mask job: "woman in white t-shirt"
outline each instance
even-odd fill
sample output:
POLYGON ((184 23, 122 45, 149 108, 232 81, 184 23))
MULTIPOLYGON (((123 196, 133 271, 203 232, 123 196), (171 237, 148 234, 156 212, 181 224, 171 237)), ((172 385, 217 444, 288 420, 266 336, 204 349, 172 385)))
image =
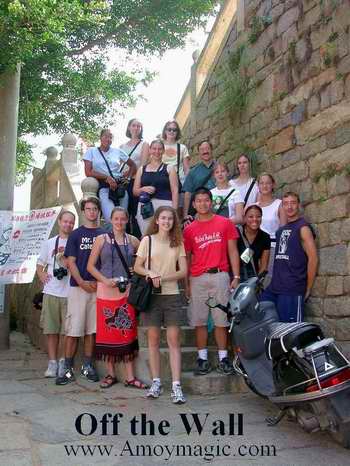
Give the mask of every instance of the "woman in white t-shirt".
POLYGON ((256 180, 251 176, 250 169, 250 160, 247 154, 241 154, 237 161, 237 167, 239 174, 239 176, 233 180, 230 181, 231 186, 236 188, 240 193, 241 199, 245 208, 252 204, 256 203, 258 196, 258 188, 256 180))
POLYGON ((229 172, 227 165, 223 162, 217 162, 214 169, 213 173, 216 184, 216 187, 211 190, 213 201, 212 203, 214 212, 219 215, 229 218, 235 224, 241 223, 243 218, 243 201, 242 203, 239 190, 230 185, 228 178, 229 172))
POLYGON ((159 347, 161 326, 166 326, 167 338, 172 376, 172 387, 171 396, 173 403, 180 404, 185 402, 181 387, 181 358, 180 335, 180 325, 184 323, 182 311, 183 305, 178 285, 178 281, 186 277, 187 271, 186 255, 178 218, 174 208, 166 206, 161 206, 156 211, 147 231, 148 236, 144 237, 140 243, 134 268, 136 273, 149 277, 153 283, 153 292, 147 312, 141 314, 143 326, 148 327, 148 342, 151 374, 153 381, 147 396, 151 398, 158 398, 162 391, 160 376, 160 351, 159 347), (149 247, 151 247, 151 263, 148 264, 149 247))
POLYGON ((286 223, 287 219, 282 207, 281 199, 274 198, 273 193, 275 186, 275 180, 271 174, 267 173, 263 173, 258 177, 259 201, 257 204, 262 208, 262 218, 261 229, 270 235, 271 241, 270 259, 268 268, 269 276, 272 277, 273 263, 274 257, 276 232, 278 228, 286 223))
MULTIPOLYGON (((125 135, 130 139, 126 142, 119 146, 131 159, 136 165, 136 171, 141 165, 145 165, 148 161, 149 155, 149 144, 145 141, 143 141, 143 126, 141 122, 137 119, 133 117, 128 123, 125 135)), ((134 178, 135 173, 131 174, 134 178)))
POLYGON ((183 184, 185 177, 188 173, 190 168, 190 156, 187 148, 185 145, 178 142, 181 137, 181 132, 180 128, 178 124, 175 120, 167 121, 164 127, 162 133, 162 139, 164 143, 165 149, 163 156, 162 161, 168 165, 174 166, 179 177, 179 181, 183 184), (178 146, 180 151, 179 156, 179 164, 178 161, 178 146))
POLYGON ((138 203, 138 198, 133 195, 133 189, 136 172, 141 166, 145 166, 149 160, 149 144, 143 140, 143 125, 138 119, 134 118, 127 123, 126 136, 130 139, 119 147, 124 151, 135 164, 137 168, 135 172, 128 170, 125 174, 126 177, 130 178, 130 182, 128 188, 128 204, 129 222, 127 231, 139 238, 141 237, 140 229, 136 218, 138 203))

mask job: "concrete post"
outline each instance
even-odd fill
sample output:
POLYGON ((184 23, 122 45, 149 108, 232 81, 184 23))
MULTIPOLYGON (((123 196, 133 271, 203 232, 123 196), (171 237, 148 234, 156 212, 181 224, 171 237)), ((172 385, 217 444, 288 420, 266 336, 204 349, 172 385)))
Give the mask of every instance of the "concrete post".
MULTIPOLYGON (((20 68, 19 64, 15 73, 7 73, 0 75, 0 106, 1 110, 0 115, 0 210, 13 210, 13 203, 15 178, 16 156, 17 127, 18 123, 19 90, 20 82, 20 68)), ((0 349, 5 349, 9 347, 9 304, 7 291, 5 287, 4 312, 0 313, 0 349)))

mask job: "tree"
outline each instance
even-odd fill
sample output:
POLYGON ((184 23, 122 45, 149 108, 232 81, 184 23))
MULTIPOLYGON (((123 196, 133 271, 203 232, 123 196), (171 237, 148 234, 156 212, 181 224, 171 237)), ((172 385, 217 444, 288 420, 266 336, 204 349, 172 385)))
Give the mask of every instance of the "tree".
MULTIPOLYGON (((136 85, 140 82, 147 84, 152 77, 151 73, 130 64, 137 55, 161 54, 168 49, 183 46, 187 34, 195 28, 204 25, 208 15, 213 13, 217 0, 0 0, 0 74, 15 68, 16 64, 21 63, 21 78, 18 134, 20 139, 27 134, 33 135, 72 131, 90 139, 96 135, 97 128, 111 123, 121 107, 127 107, 135 101, 136 85), (116 49, 123 64, 113 62, 110 56, 116 49)), ((25 141, 19 140, 17 154, 17 173, 21 181, 32 159, 30 146, 25 141)))

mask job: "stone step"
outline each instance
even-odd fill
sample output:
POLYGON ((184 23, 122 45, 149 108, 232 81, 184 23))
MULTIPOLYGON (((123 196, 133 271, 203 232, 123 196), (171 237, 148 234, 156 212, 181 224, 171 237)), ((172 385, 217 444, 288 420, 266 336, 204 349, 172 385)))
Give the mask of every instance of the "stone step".
POLYGON ((212 396, 228 393, 244 393, 250 391, 244 382, 243 378, 235 374, 231 375, 221 375, 214 370, 205 376, 197 376, 192 373, 194 372, 183 372, 181 375, 181 382, 185 394, 198 395, 214 395, 212 396))
MULTIPOLYGON (((150 382, 151 380, 149 360, 149 354, 147 349, 142 348, 136 361, 135 362, 135 372, 140 379, 150 382)), ((196 347, 186 347, 181 349, 182 359, 182 373, 191 373, 195 367, 198 355, 196 347)), ((172 381, 168 348, 160 348, 160 371, 161 379, 166 383, 172 381)), ((214 370, 218 362, 217 349, 209 347, 208 358, 214 370)), ((124 380, 125 377, 124 372, 124 364, 117 364, 115 369, 120 380, 124 380)), ((105 368, 103 362, 97 362, 97 368, 100 375, 105 375, 105 368)))
MULTIPOLYGON (((195 329, 188 326, 181 326, 181 348, 187 347, 191 347, 195 346, 195 329)), ((138 337, 140 349, 148 347, 147 336, 147 328, 139 326, 138 329, 138 337)), ((160 338, 160 348, 167 348, 166 328, 162 328, 160 338)), ((208 346, 215 346, 215 342, 214 333, 210 332, 208 335, 208 346)))

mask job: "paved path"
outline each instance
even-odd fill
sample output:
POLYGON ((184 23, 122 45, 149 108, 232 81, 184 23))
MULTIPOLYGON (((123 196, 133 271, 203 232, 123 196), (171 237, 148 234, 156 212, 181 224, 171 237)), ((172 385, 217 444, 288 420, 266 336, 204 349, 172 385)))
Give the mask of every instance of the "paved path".
POLYGON ((251 394, 227 395, 208 397, 191 396, 185 406, 172 406, 167 392, 158 400, 144 399, 144 393, 118 384, 107 391, 102 391, 95 385, 80 379, 75 383, 65 387, 56 387, 53 381, 44 379, 42 375, 46 367, 46 355, 34 349, 22 334, 12 334, 12 350, 0 352, 0 466, 42 466, 143 465, 199 465, 205 463, 221 466, 232 465, 324 466, 349 465, 350 452, 339 447, 325 434, 306 434, 296 424, 285 421, 273 428, 266 426, 265 417, 275 412, 273 406, 251 394), (105 413, 122 414, 118 426, 118 435, 112 435, 112 423, 106 424, 108 435, 102 435, 102 425, 99 421, 105 413), (192 425, 194 413, 200 415, 198 419, 201 423, 209 412, 202 434, 195 433, 187 434, 185 428, 186 418, 192 425), (156 435, 147 430, 146 436, 140 433, 141 413, 155 423, 156 435), (74 421, 83 413, 81 431, 86 434, 93 428, 93 419, 97 420, 96 432, 92 435, 82 435, 77 432, 74 421), (243 435, 237 435, 239 414, 243 413, 243 435), (236 435, 229 434, 229 413, 235 414, 232 425, 236 435), (158 423, 164 421, 160 428, 166 435, 160 435, 158 423), (135 427, 134 435, 130 432, 135 427))

